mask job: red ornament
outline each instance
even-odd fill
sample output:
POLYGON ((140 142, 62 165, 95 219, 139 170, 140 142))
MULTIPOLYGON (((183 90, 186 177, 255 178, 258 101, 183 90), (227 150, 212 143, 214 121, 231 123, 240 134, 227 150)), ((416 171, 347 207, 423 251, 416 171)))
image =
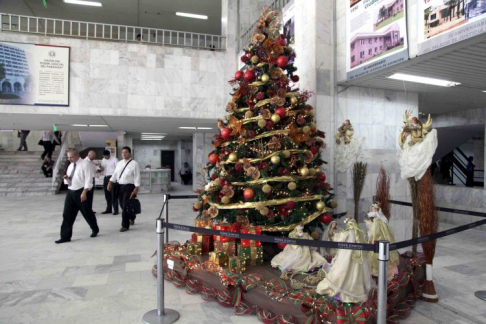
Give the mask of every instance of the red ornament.
POLYGON ((282 250, 286 247, 287 244, 283 243, 277 243, 277 247, 282 250))
POLYGON ((192 206, 193 212, 197 212, 199 210, 197 209, 194 207, 193 208, 192 206))
POLYGON ((231 136, 232 130, 228 128, 224 128, 220 130, 221 137, 226 140, 228 140, 231 136))
POLYGON ((240 57, 240 59, 244 64, 248 59, 249 58, 245 55, 244 55, 240 57))
POLYGON ((255 193, 253 189, 251 188, 245 188, 243 194, 244 198, 247 200, 252 200, 254 197, 255 193))
POLYGON ((272 130, 274 127, 274 123, 272 121, 268 121, 266 125, 266 129, 268 130, 272 130))
POLYGON ((256 96, 257 101, 258 100, 262 100, 265 99, 265 93, 263 92, 258 92, 256 96))
POLYGON ((286 116, 287 112, 285 108, 281 107, 280 107, 276 109, 275 112, 278 115, 282 118, 286 116))
POLYGON ((326 180, 326 175, 324 173, 320 173, 319 175, 319 179, 321 182, 325 182, 326 180))
POLYGON ((291 78, 292 81, 294 82, 298 82, 300 79, 298 75, 293 75, 291 78))
POLYGON ((247 133, 247 137, 250 139, 255 137, 256 135, 256 134, 254 130, 249 130, 247 133))
POLYGON ((317 154, 319 150, 318 147, 314 146, 313 145, 310 149, 310 151, 311 151, 313 155, 316 155, 317 154))
POLYGON ((280 68, 285 68, 288 64, 288 58, 285 56, 280 56, 279 58, 278 56, 277 63, 280 68))
POLYGON ((241 228, 241 223, 236 222, 236 223, 231 224, 231 232, 239 232, 241 228))
POLYGON ((244 73, 244 80, 247 82, 252 82, 255 78, 255 73, 251 70, 249 70, 244 73))
POLYGON ((279 42, 280 45, 282 46, 286 46, 287 42, 285 38, 282 38, 279 42))
POLYGON ((241 80, 239 79, 243 78, 243 72, 241 71, 237 71, 235 74, 235 79, 237 80, 241 80))
POLYGON ((325 224, 326 225, 327 225, 331 222, 333 218, 332 214, 322 214, 320 217, 321 222, 325 224))
POLYGON ((289 209, 294 209, 296 207, 296 203, 293 201, 289 201, 288 203, 287 201, 286 207, 289 209))
POLYGON ((209 162, 212 164, 217 164, 215 163, 219 162, 219 155, 213 153, 213 155, 212 153, 209 157, 209 162))

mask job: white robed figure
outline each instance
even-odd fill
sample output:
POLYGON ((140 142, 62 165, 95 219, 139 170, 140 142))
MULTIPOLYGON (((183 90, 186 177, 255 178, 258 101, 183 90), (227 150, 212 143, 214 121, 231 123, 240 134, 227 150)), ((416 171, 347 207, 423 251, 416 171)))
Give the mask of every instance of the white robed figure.
POLYGON ((338 132, 335 136, 336 141, 335 152, 335 167, 338 172, 346 172, 350 168, 353 163, 355 163, 362 150, 362 145, 365 138, 353 138, 354 130, 351 123, 348 119, 338 128, 338 132))
MULTIPOLYGON (((306 246, 292 245, 288 244, 283 251, 276 255, 271 262, 272 267, 277 268, 277 267, 284 273, 292 271, 309 271, 312 269, 321 265, 325 267, 328 263, 316 250, 317 248, 306 246)), ((295 229, 289 233, 289 238, 299 239, 314 240, 311 236, 303 231, 303 226, 298 224, 295 229)))
MULTIPOLYGON (((368 254, 358 250, 339 249, 335 257, 332 262, 330 271, 327 273, 326 278, 321 281, 316 288, 316 292, 320 294, 327 294, 337 297, 342 301, 352 303, 363 302, 367 300, 369 293, 372 288, 372 280, 368 254)), ((364 232, 359 227, 354 219, 346 219, 346 230, 336 235, 334 240, 337 241, 351 243, 365 243, 364 232)))
MULTIPOLYGON (((344 230, 340 227, 339 227, 337 222, 336 221, 332 221, 327 227, 322 236, 322 241, 335 241, 335 236, 339 233, 343 231, 344 230)), ((337 253, 338 250, 334 248, 324 248, 320 247, 321 255, 334 257, 337 253)))

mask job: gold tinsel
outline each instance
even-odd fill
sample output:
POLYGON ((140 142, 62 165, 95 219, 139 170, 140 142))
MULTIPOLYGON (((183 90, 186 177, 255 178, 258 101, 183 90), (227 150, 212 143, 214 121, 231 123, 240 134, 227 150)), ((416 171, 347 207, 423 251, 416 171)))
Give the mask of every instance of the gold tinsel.
POLYGON ((226 205, 223 205, 208 201, 209 205, 215 207, 219 209, 238 209, 255 208, 258 206, 272 206, 284 204, 290 201, 299 202, 318 200, 325 198, 323 195, 312 195, 314 196, 302 197, 292 197, 281 199, 276 199, 260 202, 249 202, 226 205))
POLYGON ((297 181, 301 180, 312 179, 316 177, 314 176, 281 176, 277 177, 274 177, 243 182, 232 182, 231 184, 234 186, 243 186, 257 184, 262 184, 270 182, 282 182, 297 181))

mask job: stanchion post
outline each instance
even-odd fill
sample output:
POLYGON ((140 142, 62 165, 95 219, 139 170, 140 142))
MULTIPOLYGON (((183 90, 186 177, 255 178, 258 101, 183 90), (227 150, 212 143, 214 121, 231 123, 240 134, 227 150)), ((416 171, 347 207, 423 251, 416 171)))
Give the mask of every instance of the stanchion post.
POLYGON ((390 246, 388 241, 378 241, 378 258, 379 264, 378 287, 378 301, 377 324, 386 324, 387 312, 387 275, 388 271, 389 251, 390 246))
MULTIPOLYGON (((164 195, 164 199, 166 214, 166 220, 165 218, 166 223, 169 223, 169 206, 170 194, 166 194, 164 195)), ((166 233, 166 244, 169 244, 169 229, 165 229, 166 233)))
POLYGON ((157 243, 158 248, 157 249, 157 309, 152 310, 148 312, 144 315, 142 319, 143 323, 148 324, 170 324, 176 322, 179 318, 179 313, 174 310, 165 308, 164 299, 164 277, 163 262, 164 240, 164 234, 163 219, 157 219, 156 223, 157 243))

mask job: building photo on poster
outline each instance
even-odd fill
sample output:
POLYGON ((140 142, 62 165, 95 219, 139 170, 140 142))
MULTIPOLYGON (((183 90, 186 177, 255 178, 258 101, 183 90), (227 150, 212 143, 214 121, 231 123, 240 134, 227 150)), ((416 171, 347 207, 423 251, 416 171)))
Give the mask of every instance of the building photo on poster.
POLYGON ((0 42, 0 104, 46 105, 50 105, 69 106, 69 64, 70 48, 46 45, 5 42, 0 42))
POLYGON ((418 6, 419 10, 418 43, 418 55, 423 54, 480 34, 485 32, 486 18, 486 0, 420 0, 418 6))
POLYGON ((292 45, 295 44, 295 16, 294 9, 295 7, 294 0, 292 0, 288 2, 288 4, 283 8, 282 12, 283 16, 282 22, 283 28, 283 33, 288 41, 288 45, 292 45))
POLYGON ((349 0, 347 8, 346 23, 347 31, 346 35, 347 39, 347 76, 348 80, 363 76, 394 64, 399 63, 408 59, 406 17, 406 4, 405 0, 349 0))

